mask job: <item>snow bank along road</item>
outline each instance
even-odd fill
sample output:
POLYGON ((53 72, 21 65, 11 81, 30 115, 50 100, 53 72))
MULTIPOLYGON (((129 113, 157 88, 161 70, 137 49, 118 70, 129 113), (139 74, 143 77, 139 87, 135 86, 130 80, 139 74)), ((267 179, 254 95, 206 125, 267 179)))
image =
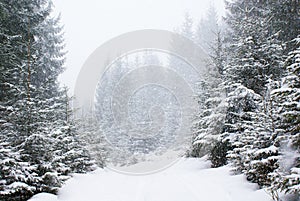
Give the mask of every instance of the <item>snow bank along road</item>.
POLYGON ((247 182, 243 175, 232 176, 228 167, 224 167, 213 169, 209 168, 209 163, 203 159, 182 159, 168 169, 154 174, 140 176, 136 176, 121 174, 108 169, 101 169, 97 170, 92 173, 84 175, 77 174, 71 179, 67 183, 59 192, 58 196, 44 193, 35 196, 29 201, 271 201, 270 196, 263 190, 258 190, 256 185, 247 182))

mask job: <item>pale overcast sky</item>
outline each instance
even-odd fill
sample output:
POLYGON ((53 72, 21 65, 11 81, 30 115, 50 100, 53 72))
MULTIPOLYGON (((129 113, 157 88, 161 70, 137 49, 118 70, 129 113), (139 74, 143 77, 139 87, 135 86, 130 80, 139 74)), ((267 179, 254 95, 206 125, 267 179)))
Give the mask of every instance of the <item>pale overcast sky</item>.
POLYGON ((213 3, 222 16, 224 13, 224 5, 223 0, 104 0, 54 0, 55 10, 56 13, 61 13, 62 17, 62 22, 65 27, 66 50, 68 51, 66 65, 67 69, 60 78, 61 82, 65 85, 69 87, 72 94, 76 80, 81 67, 89 55, 104 42, 126 32, 143 29, 162 29, 172 31, 182 23, 185 12, 189 12, 195 21, 199 20, 204 14, 209 5, 213 3))

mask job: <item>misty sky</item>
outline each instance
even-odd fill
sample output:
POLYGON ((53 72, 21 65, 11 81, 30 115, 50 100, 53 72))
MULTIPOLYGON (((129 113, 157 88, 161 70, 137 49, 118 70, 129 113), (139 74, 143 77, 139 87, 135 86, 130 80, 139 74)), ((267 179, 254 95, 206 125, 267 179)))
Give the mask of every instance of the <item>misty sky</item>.
POLYGON ((72 94, 77 76, 83 63, 92 52, 103 43, 108 40, 121 34, 132 31, 142 29, 162 29, 172 31, 182 23, 185 12, 189 12, 194 19, 196 23, 204 14, 209 5, 213 3, 222 16, 224 13, 224 5, 223 0, 106 0, 78 0, 74 1, 68 0, 54 0, 55 10, 56 13, 61 13, 62 17, 62 22, 65 27, 65 34, 67 55, 66 70, 60 78, 61 82, 65 85, 69 87, 72 94))

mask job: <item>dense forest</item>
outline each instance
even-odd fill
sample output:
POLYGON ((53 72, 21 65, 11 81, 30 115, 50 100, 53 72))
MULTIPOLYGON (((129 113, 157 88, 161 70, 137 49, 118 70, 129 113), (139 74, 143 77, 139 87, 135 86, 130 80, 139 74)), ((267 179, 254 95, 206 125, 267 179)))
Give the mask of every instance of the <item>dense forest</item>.
MULTIPOLYGON (((179 33, 195 42, 207 52, 211 58, 207 63, 207 78, 199 83, 200 93, 197 97, 201 110, 194 118, 194 124, 190 125, 194 138, 186 157, 200 157, 208 155, 214 168, 229 164, 235 174, 245 174, 248 180, 257 184, 268 191, 274 200, 281 200, 280 193, 288 194, 290 200, 299 200, 300 186, 300 37, 299 0, 234 0, 226 2, 226 15, 221 20, 212 5, 205 17, 195 26, 191 17, 187 14, 183 25, 178 29, 179 33)), ((53 5, 51 0, 0 0, 0 154, 0 200, 26 200, 40 192, 56 193, 65 181, 70 178, 72 173, 84 173, 105 165, 105 157, 109 150, 98 135, 99 129, 91 113, 83 114, 80 121, 75 118, 67 88, 61 87, 57 77, 64 71, 66 53, 64 40, 63 27, 60 23, 60 17, 54 17, 52 13, 53 5)))
POLYGON ((78 129, 73 117, 69 99, 66 88, 61 88, 57 80, 58 75, 62 73, 65 59, 63 28, 59 23, 60 18, 51 16, 52 6, 51 1, 41 0, 25 0, 20 1, 0 0, 0 7, 0 84, 0 128, 1 132, 0 139, 0 200, 26 200, 38 192, 50 192, 55 193, 64 181, 68 178, 70 173, 92 170, 94 166, 82 142, 78 140, 78 129))
POLYGON ((209 10, 205 20, 200 21, 197 29, 193 32, 192 19, 187 16, 184 30, 195 34, 191 36, 211 54, 211 61, 208 65, 210 72, 207 80, 202 81, 201 86, 203 93, 199 97, 199 101, 203 107, 201 111, 195 118, 193 129, 195 138, 189 156, 198 157, 208 154, 214 168, 230 163, 233 168, 233 172, 246 174, 248 180, 255 183, 269 191, 274 200, 280 200, 279 191, 291 195, 291 200, 299 200, 300 185, 300 111, 300 38, 299 0, 274 1, 244 0, 226 1, 226 9, 227 13, 223 20, 219 20, 213 7, 209 10))

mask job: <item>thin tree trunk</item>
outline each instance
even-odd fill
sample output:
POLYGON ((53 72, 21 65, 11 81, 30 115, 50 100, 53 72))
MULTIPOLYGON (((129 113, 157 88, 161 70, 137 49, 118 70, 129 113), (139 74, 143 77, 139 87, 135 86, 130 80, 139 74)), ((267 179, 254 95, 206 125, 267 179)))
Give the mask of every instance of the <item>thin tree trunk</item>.
POLYGON ((30 19, 28 17, 28 37, 27 54, 27 72, 28 70, 27 79, 27 97, 28 115, 28 125, 27 130, 28 134, 30 133, 31 115, 31 92, 30 88, 31 82, 31 49, 30 29, 31 29, 30 19))

